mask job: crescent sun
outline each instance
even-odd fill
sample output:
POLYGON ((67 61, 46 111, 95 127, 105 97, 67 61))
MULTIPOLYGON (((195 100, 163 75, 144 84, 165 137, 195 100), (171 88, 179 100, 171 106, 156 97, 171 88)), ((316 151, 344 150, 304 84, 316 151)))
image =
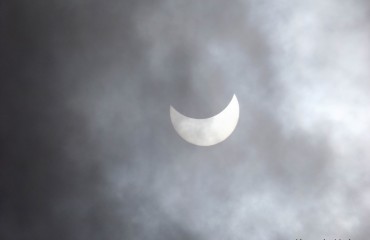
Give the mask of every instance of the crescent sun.
POLYGON ((172 124, 177 133, 181 137, 186 141, 192 144, 200 146, 209 146, 214 145, 223 141, 231 135, 235 128, 238 122, 239 118, 239 104, 237 99, 234 94, 228 106, 224 110, 210 118, 200 119, 190 118, 180 113, 174 108, 170 105, 170 116, 172 124))

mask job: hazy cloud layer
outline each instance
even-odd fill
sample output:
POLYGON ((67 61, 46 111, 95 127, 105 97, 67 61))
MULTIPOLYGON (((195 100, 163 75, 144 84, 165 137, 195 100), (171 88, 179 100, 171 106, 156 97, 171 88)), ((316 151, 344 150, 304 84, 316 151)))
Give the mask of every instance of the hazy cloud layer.
POLYGON ((130 239, 157 240, 260 239, 367 239, 370 233, 367 226, 370 219, 370 153, 368 149, 370 125, 370 5, 365 1, 320 1, 256 0, 222 1, 168 0, 146 1, 91 0, 39 1, 12 1, 0 4, 1 51, 0 128, 2 145, 0 169, 0 239, 130 239), (223 143, 210 147, 196 147, 180 139, 172 127, 169 115, 170 104, 185 115, 197 118, 210 117, 225 107, 235 92, 240 104, 240 119, 234 133, 223 143))

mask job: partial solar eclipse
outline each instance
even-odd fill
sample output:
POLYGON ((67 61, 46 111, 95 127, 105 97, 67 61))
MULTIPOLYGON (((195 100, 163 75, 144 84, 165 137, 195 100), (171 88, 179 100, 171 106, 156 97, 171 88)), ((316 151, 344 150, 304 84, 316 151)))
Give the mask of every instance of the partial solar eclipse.
POLYGON ((217 144, 223 141, 229 137, 234 130, 238 122, 239 118, 239 104, 237 99, 235 95, 233 95, 232 99, 226 108, 215 116, 209 118, 201 119, 190 118, 180 113, 174 108, 170 105, 170 115, 173 126, 177 133, 181 137, 186 141, 192 144, 200 146, 209 146, 217 144))

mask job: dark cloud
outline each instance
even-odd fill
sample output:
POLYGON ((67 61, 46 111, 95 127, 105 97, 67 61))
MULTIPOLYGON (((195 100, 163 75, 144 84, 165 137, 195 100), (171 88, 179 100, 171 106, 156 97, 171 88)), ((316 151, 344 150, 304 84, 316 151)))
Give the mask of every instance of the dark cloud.
POLYGON ((368 138, 362 134, 367 128, 367 108, 370 102, 366 92, 367 87, 369 55, 365 50, 369 48, 368 13, 365 2, 344 2, 340 7, 334 2, 305 1, 301 3, 258 1, 103 1, 9 1, 0 5, 1 56, 0 127, 2 149, 0 167, 0 239, 247 239, 321 239, 325 237, 367 239, 366 221, 369 217, 367 164, 366 160, 370 155, 366 147, 368 138), (169 105, 190 116, 205 117, 215 114, 226 105, 235 92, 240 101, 241 113, 239 124, 231 137, 219 145, 204 148, 192 146, 180 139, 172 128, 169 116, 169 105), (346 18, 338 18, 344 11, 348 14, 346 18))

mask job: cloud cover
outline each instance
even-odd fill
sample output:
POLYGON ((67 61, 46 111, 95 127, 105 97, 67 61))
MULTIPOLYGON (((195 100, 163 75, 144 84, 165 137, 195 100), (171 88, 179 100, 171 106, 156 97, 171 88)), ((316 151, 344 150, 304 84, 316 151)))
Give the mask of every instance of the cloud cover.
POLYGON ((365 1, 244 1, 115 1, 40 1, 14 1, 2 4, 2 46, 1 140, 5 150, 1 152, 1 199, 0 236, 4 239, 164 239, 307 239, 338 238, 365 239, 370 234, 366 224, 370 220, 369 169, 369 107, 370 51, 369 4, 365 1), (229 139, 218 145, 204 148, 193 146, 180 139, 172 128, 169 116, 170 104, 186 115, 198 118, 211 116, 220 111, 234 93, 238 96, 241 114, 238 126, 229 139))

